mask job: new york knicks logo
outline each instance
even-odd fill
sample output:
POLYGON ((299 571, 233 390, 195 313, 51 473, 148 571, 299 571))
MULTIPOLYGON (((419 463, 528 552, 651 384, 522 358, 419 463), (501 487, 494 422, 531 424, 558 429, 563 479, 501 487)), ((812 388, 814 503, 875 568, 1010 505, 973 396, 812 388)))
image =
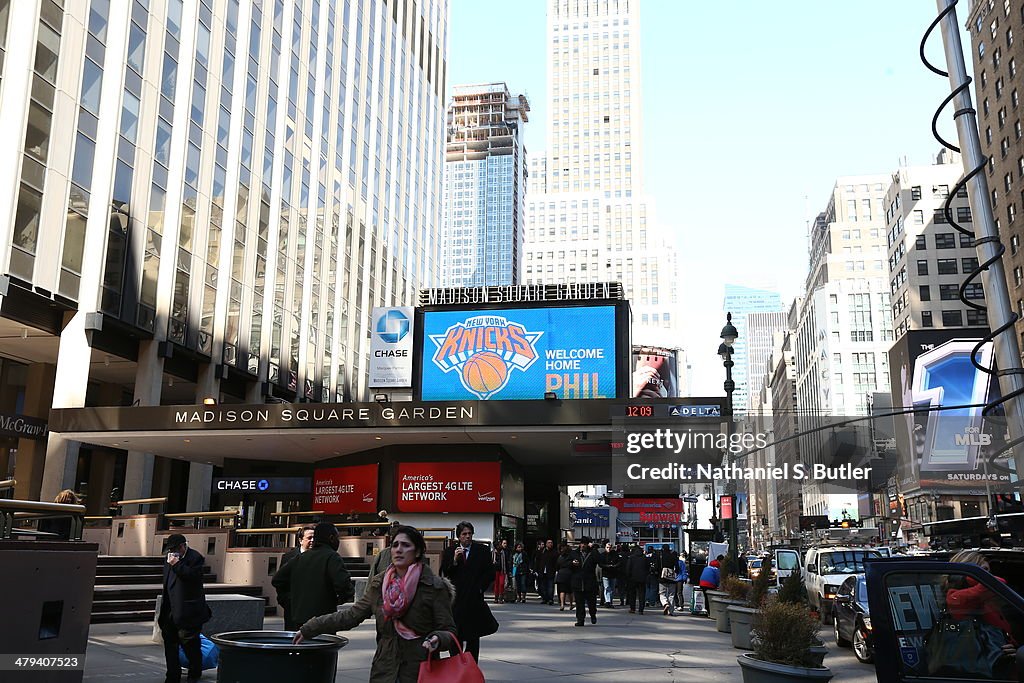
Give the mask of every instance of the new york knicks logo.
POLYGON ((463 386, 480 399, 487 400, 499 392, 507 385, 510 375, 514 370, 525 371, 539 358, 535 345, 544 332, 529 332, 522 324, 508 321, 504 316, 481 315, 469 318, 448 328, 443 334, 429 336, 437 348, 432 360, 436 366, 446 373, 458 372, 463 386))

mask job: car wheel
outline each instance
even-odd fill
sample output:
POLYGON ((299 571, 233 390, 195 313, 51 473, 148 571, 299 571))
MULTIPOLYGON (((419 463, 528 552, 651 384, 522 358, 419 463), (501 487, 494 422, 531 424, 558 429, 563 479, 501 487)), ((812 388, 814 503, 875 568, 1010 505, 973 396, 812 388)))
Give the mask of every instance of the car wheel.
POLYGON ((849 640, 845 639, 842 635, 840 629, 840 620, 837 613, 833 613, 834 625, 834 635, 837 646, 842 647, 850 647, 851 644, 849 640))
POLYGON ((873 662, 873 654, 871 645, 868 639, 864 634, 860 624, 853 632, 853 646, 854 654, 860 662, 869 663, 873 662))

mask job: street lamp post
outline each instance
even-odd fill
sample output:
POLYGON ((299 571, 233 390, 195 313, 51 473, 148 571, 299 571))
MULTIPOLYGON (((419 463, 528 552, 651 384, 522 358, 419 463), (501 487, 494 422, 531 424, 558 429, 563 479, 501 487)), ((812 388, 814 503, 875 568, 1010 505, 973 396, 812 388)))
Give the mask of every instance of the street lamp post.
MULTIPOLYGON (((718 354, 722 357, 726 375, 724 386, 726 397, 727 443, 730 443, 734 410, 733 401, 733 393, 735 389, 735 383, 732 377, 732 369, 735 363, 732 359, 733 345, 738 337, 738 331, 732 323, 731 312, 727 312, 727 321, 721 332, 722 342, 719 347, 718 354)), ((735 480, 730 480, 727 491, 732 499, 729 551, 734 571, 738 568, 738 525, 736 505, 736 487, 735 480)))

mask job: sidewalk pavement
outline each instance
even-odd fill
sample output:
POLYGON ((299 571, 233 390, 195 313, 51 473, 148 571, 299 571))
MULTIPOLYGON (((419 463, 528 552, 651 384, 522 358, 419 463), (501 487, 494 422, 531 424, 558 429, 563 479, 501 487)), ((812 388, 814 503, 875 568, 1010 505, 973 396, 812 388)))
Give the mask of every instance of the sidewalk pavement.
MULTIPOLYGON (((597 625, 574 628, 575 615, 531 600, 530 604, 490 604, 500 624, 499 632, 482 640, 480 664, 488 682, 564 680, 568 683, 619 683, 632 680, 683 681, 742 681, 736 658, 742 651, 732 648, 729 634, 718 633, 708 618, 688 615, 669 617, 652 607, 642 616, 629 614, 627 608, 599 609, 597 625)), ((124 681, 135 683, 162 683, 164 674, 162 647, 151 641, 151 622, 92 625, 83 680, 93 683, 124 681)), ((375 648, 375 632, 372 619, 343 635, 351 641, 340 653, 336 683, 365 683, 369 677, 369 667, 375 648)), ((834 682, 875 683, 875 667, 858 663, 850 649, 837 649, 832 642, 831 628, 823 627, 820 635, 831 648, 825 662, 834 672, 834 682)), ((283 629, 282 619, 276 616, 265 621, 266 630, 283 629)), ((202 681, 216 681, 216 671, 205 671, 202 681)))

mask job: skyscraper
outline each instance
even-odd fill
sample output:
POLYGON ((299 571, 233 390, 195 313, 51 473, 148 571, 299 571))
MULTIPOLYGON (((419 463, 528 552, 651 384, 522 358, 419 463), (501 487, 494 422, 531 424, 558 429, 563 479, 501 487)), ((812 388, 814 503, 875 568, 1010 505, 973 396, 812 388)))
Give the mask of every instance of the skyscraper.
POLYGON ((549 0, 547 25, 549 100, 546 154, 531 161, 524 280, 528 283, 621 281, 632 304, 635 343, 678 346, 677 265, 675 249, 652 216, 643 188, 639 5, 637 0, 549 0))
MULTIPOLYGON (((724 311, 732 314, 732 319, 739 335, 733 346, 733 376, 736 386, 733 396, 733 406, 736 411, 746 410, 749 406, 750 396, 755 395, 759 389, 764 368, 755 369, 755 375, 749 375, 748 352, 751 342, 748 326, 748 314, 761 312, 774 313, 781 313, 783 309, 780 295, 776 292, 737 285, 725 284, 724 311), (750 385, 751 378, 758 382, 758 388, 753 390, 750 385)), ((767 339, 767 353, 771 352, 771 339, 770 334, 767 339)))
POLYGON ((787 330, 787 314, 781 310, 767 312, 754 312, 746 315, 746 340, 745 344, 747 389, 747 409, 752 410, 758 400, 758 396, 765 384, 765 379, 769 372, 768 363, 772 356, 777 334, 787 330))
POLYGON ((445 171, 444 235, 442 241, 442 286, 471 287, 519 284, 523 248, 526 181, 526 157, 522 127, 528 120, 529 103, 524 95, 512 96, 505 83, 455 86, 447 114, 447 149, 445 171))
MULTIPOLYGON (((327 401, 366 397, 367 327, 372 306, 411 302, 418 287, 435 285, 439 266, 448 0, 372 0, 68 1, 7 2, 1 15, 2 111, 11 128, 0 140, 0 212, 0 324, 19 333, 21 347, 6 347, 5 366, 27 365, 25 389, 3 384, 4 405, 23 405, 12 392, 27 391, 25 406, 45 417, 51 406, 195 404, 205 397, 222 402, 262 402, 267 395, 286 400, 327 401)), ((100 452, 78 462, 78 447, 54 436, 18 449, 18 496, 48 499, 79 476, 114 476, 100 452)), ((129 499, 167 492, 172 467, 142 452, 128 451, 123 492, 129 499)), ((189 496, 202 495, 207 466, 194 464, 188 476, 189 496)))

